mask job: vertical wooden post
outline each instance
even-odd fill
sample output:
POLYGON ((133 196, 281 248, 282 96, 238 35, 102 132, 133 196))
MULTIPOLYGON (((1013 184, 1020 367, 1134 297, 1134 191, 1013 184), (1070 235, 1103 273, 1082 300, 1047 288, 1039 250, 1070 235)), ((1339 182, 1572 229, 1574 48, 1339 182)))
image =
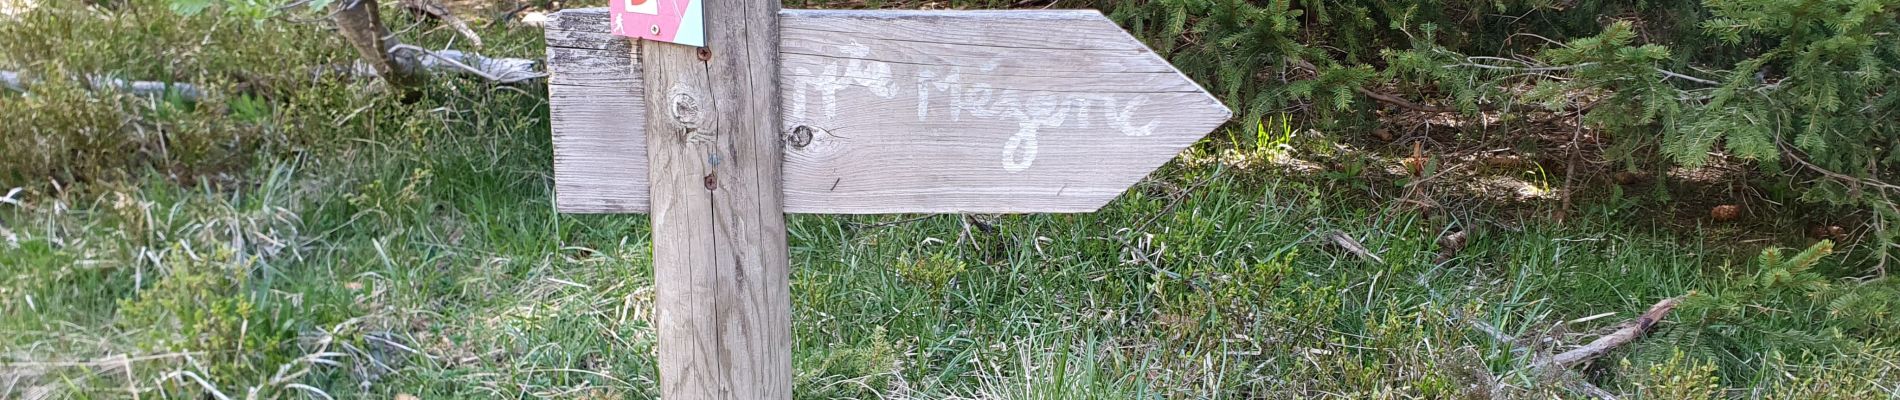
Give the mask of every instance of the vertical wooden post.
POLYGON ((698 48, 658 42, 635 43, 643 69, 657 304, 661 392, 667 400, 728 399, 791 399, 789 274, 781 188, 781 170, 778 0, 694 0, 703 2, 708 47, 698 48))

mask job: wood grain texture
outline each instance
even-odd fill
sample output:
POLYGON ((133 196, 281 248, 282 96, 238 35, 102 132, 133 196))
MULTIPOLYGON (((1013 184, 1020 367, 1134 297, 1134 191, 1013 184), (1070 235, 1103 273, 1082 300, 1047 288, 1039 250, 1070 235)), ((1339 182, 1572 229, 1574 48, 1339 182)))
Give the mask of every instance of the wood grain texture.
POLYGON ((779 141, 778 0, 707 0, 703 7, 708 24, 706 49, 656 42, 642 42, 637 52, 644 63, 645 126, 650 182, 660 373, 663 399, 790 399, 792 374, 789 267, 780 182, 783 151, 779 141))
MULTIPOLYGON (((788 10, 780 12, 782 135, 785 139, 783 191, 785 211, 804 213, 1003 212, 1086 212, 1095 210, 1229 118, 1227 108, 1110 21, 1094 11, 842 11, 788 10)), ((641 212, 629 185, 558 183, 557 202, 564 212, 641 212)), ((604 9, 578 9, 559 12, 548 35, 549 45, 582 48, 613 40, 604 24, 566 23, 606 19, 604 9)), ((557 176, 607 176, 597 165, 644 168, 645 164, 608 146, 589 146, 573 140, 556 144, 557 158, 614 162, 556 164, 557 176), (583 169, 563 174, 562 167, 583 169)), ((556 125, 556 136, 592 140, 610 128, 556 125)), ((606 79, 618 71, 564 66, 559 69, 606 79)))
POLYGON ((547 41, 551 122, 553 134, 556 206, 559 211, 577 213, 644 213, 650 203, 645 128, 640 122, 645 109, 641 68, 632 56, 632 43, 605 33, 607 13, 602 9, 597 13, 557 13, 550 19, 545 35, 547 41))
POLYGON ((717 316, 721 269, 716 249, 718 244, 713 217, 713 189, 703 182, 716 172, 708 163, 709 154, 716 154, 709 135, 719 129, 719 119, 709 118, 713 112, 705 67, 693 58, 693 48, 671 45, 642 46, 642 59, 649 62, 645 110, 654 110, 646 118, 647 145, 648 176, 653 185, 650 214, 656 301, 660 385, 664 398, 723 399, 721 389, 727 367, 720 356, 719 322, 717 316), (668 109, 686 111, 679 117, 668 109))
POLYGON ((783 30, 785 126, 812 128, 811 144, 787 151, 786 180, 787 209, 832 213, 965 212, 1085 212, 1097 209, 1228 118, 1228 110, 1114 24, 1094 11, 974 11, 952 12, 890 11, 806 11, 786 13, 783 30))

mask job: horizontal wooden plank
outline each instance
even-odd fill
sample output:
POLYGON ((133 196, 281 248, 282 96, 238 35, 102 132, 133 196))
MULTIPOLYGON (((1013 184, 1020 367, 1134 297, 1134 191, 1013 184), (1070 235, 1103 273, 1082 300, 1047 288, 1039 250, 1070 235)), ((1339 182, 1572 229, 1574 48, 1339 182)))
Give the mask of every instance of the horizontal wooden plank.
POLYGON ((632 48, 626 38, 614 36, 608 32, 609 16, 605 8, 567 10, 551 15, 545 27, 544 37, 548 47, 558 47, 600 50, 613 50, 631 58, 632 48))
MULTIPOLYGON (((641 122, 644 110, 641 73, 627 51, 548 46, 549 96, 554 154, 556 208, 563 212, 586 213, 626 213, 645 212, 649 205, 649 179, 646 167, 646 140, 641 122)), ((631 46, 626 41, 619 41, 619 46, 631 46)))
MULTIPOLYGON (((785 211, 801 213, 1005 212, 1085 212, 1095 210, 1229 118, 1228 109, 1110 21, 1094 11, 843 11, 785 10, 780 12, 782 121, 786 140, 783 183, 785 211)), ((558 12, 549 23, 551 105, 555 110, 557 204, 562 212, 645 212, 646 165, 639 106, 639 72, 626 40, 608 34, 605 9, 577 9, 558 12)))

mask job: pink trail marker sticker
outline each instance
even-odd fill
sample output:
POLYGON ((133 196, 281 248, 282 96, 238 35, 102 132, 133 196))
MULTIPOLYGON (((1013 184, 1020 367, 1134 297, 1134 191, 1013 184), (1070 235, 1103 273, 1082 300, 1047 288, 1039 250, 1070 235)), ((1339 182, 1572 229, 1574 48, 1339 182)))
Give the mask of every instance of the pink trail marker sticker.
POLYGON ((694 46, 704 46, 703 20, 700 0, 610 0, 611 32, 616 35, 694 46))

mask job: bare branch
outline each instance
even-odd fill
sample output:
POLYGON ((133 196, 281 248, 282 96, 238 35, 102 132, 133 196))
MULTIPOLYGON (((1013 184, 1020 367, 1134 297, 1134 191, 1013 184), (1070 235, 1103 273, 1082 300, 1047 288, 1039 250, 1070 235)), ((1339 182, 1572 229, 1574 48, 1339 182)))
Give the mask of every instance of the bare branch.
POLYGON ((134 356, 123 354, 105 358, 85 361, 33 361, 11 362, 0 362, 0 368, 40 368, 116 366, 131 362, 138 362, 173 359, 205 354, 204 352, 174 352, 170 353, 154 354, 134 356))
MULTIPOLYGON (((1458 67, 1467 67, 1496 70, 1525 72, 1530 73, 1571 70, 1598 65, 1594 62, 1588 62, 1571 65, 1559 66, 1542 66, 1528 61, 1496 57, 1476 56, 1467 56, 1466 63, 1446 65, 1447 68, 1458 67), (1510 67, 1485 64, 1476 61, 1501 61, 1521 64, 1524 67, 1510 67)), ((1679 79, 1705 85, 1719 86, 1720 82, 1688 75, 1656 67, 1650 67, 1655 71, 1669 78, 1679 79)))
POLYGON ((331 18, 337 26, 337 30, 356 51, 361 61, 369 65, 376 74, 392 86, 399 87, 413 86, 414 81, 411 73, 398 65, 392 52, 399 43, 380 19, 378 0, 352 0, 348 2, 336 2, 336 10, 331 18))
POLYGON ((1450 107, 1434 106, 1419 104, 1396 96, 1371 91, 1362 87, 1356 87, 1355 91, 1369 98, 1390 104, 1398 107, 1420 112, 1443 113, 1458 113, 1462 111, 1458 109, 1450 107))
POLYGON ((1630 321, 1625 322, 1614 332, 1604 335, 1584 346, 1552 356, 1538 362, 1534 367, 1541 370, 1553 367, 1566 369, 1599 357, 1633 341, 1649 331, 1668 313, 1676 307, 1684 297, 1679 296, 1665 299, 1655 304, 1645 313, 1630 321))
POLYGON ((1900 186, 1887 183, 1878 179, 1857 177, 1833 171, 1814 164, 1801 157, 1800 153, 1777 137, 1776 142, 1782 153, 1799 165, 1828 177, 1848 183, 1864 185, 1886 190, 1900 190, 1900 186))
MULTIPOLYGON (((83 79, 87 89, 97 91, 114 91, 143 96, 157 96, 172 94, 187 100, 196 100, 202 97, 202 91, 195 85, 187 83, 175 83, 152 81, 137 81, 114 78, 101 75, 88 75, 83 79)), ((22 77, 19 72, 0 70, 0 86, 19 92, 28 92, 27 88, 38 83, 22 77)))
POLYGON ((1704 79, 1682 74, 1659 68, 1654 68, 1654 70, 1668 77, 1680 79, 1706 85, 1719 86, 1720 82, 1704 79))
POLYGON ((485 79, 493 83, 508 84, 542 78, 548 74, 535 71, 533 67, 539 62, 534 60, 513 58, 494 58, 453 50, 432 51, 408 44, 395 44, 390 51, 409 51, 417 53, 411 56, 419 70, 459 70, 485 79))
MULTIPOLYGON (((1460 113, 1464 111, 1460 108, 1428 105, 1417 103, 1394 95, 1372 91, 1363 87, 1354 87, 1355 92, 1374 100, 1408 110, 1431 113, 1460 113)), ((1519 104, 1508 105, 1504 107, 1488 104, 1477 105, 1478 111, 1516 110, 1527 106, 1519 104)), ((1317 67, 1308 61, 1295 59, 1291 62, 1295 68, 1317 72, 1317 67)), ((1595 104, 1581 106, 1567 107, 1565 111, 1580 111, 1588 109, 1595 104)), ((1552 79, 1558 78, 1535 72, 1530 73, 1552 79)), ((1506 69, 1516 69, 1508 67, 1495 67, 1506 69)))
POLYGON ((1471 67, 1485 69, 1521 72, 1542 72, 1571 70, 1593 66, 1598 63, 1589 62, 1571 65, 1559 66, 1538 66, 1525 61, 1505 59, 1494 57, 1477 57, 1467 57, 1467 63, 1445 65, 1444 68, 1465 67, 1471 67), (1525 65, 1524 67, 1512 67, 1500 66, 1471 62, 1474 60, 1503 60, 1521 63, 1525 65))
MULTIPOLYGON (((405 44, 392 45, 392 51, 399 51, 405 54, 391 56, 398 68, 412 74, 436 71, 463 73, 482 78, 491 83, 505 85, 545 78, 547 73, 536 70, 541 61, 532 59, 491 57, 455 50, 440 50, 432 51, 405 44)), ((199 85, 188 83, 130 80, 94 74, 85 76, 82 82, 88 90, 121 92, 141 96, 173 95, 188 101, 196 101, 204 98, 205 92, 199 85)), ((0 70, 0 87, 18 92, 30 92, 30 87, 41 83, 16 71, 0 70)), ((373 66, 360 60, 352 66, 338 68, 324 67, 313 68, 315 74, 341 74, 359 77, 376 77, 379 71, 373 66)))
POLYGON ((468 27, 467 23, 440 4, 432 0, 401 0, 402 5, 407 8, 438 19, 447 24, 454 30, 471 41, 476 49, 483 47, 482 40, 473 30, 468 27))
POLYGON ((1343 232, 1336 230, 1323 235, 1328 239, 1342 248, 1366 261, 1377 263, 1383 263, 1384 261, 1380 256, 1369 250, 1357 240, 1343 232))
MULTIPOLYGON (((1466 318, 1462 316, 1462 312, 1454 312, 1454 317, 1460 319, 1464 319, 1472 328, 1481 332, 1495 341, 1500 343, 1509 345, 1515 343, 1517 339, 1486 321, 1476 319, 1466 318)), ((1517 349, 1527 351, 1529 349, 1517 349)))

